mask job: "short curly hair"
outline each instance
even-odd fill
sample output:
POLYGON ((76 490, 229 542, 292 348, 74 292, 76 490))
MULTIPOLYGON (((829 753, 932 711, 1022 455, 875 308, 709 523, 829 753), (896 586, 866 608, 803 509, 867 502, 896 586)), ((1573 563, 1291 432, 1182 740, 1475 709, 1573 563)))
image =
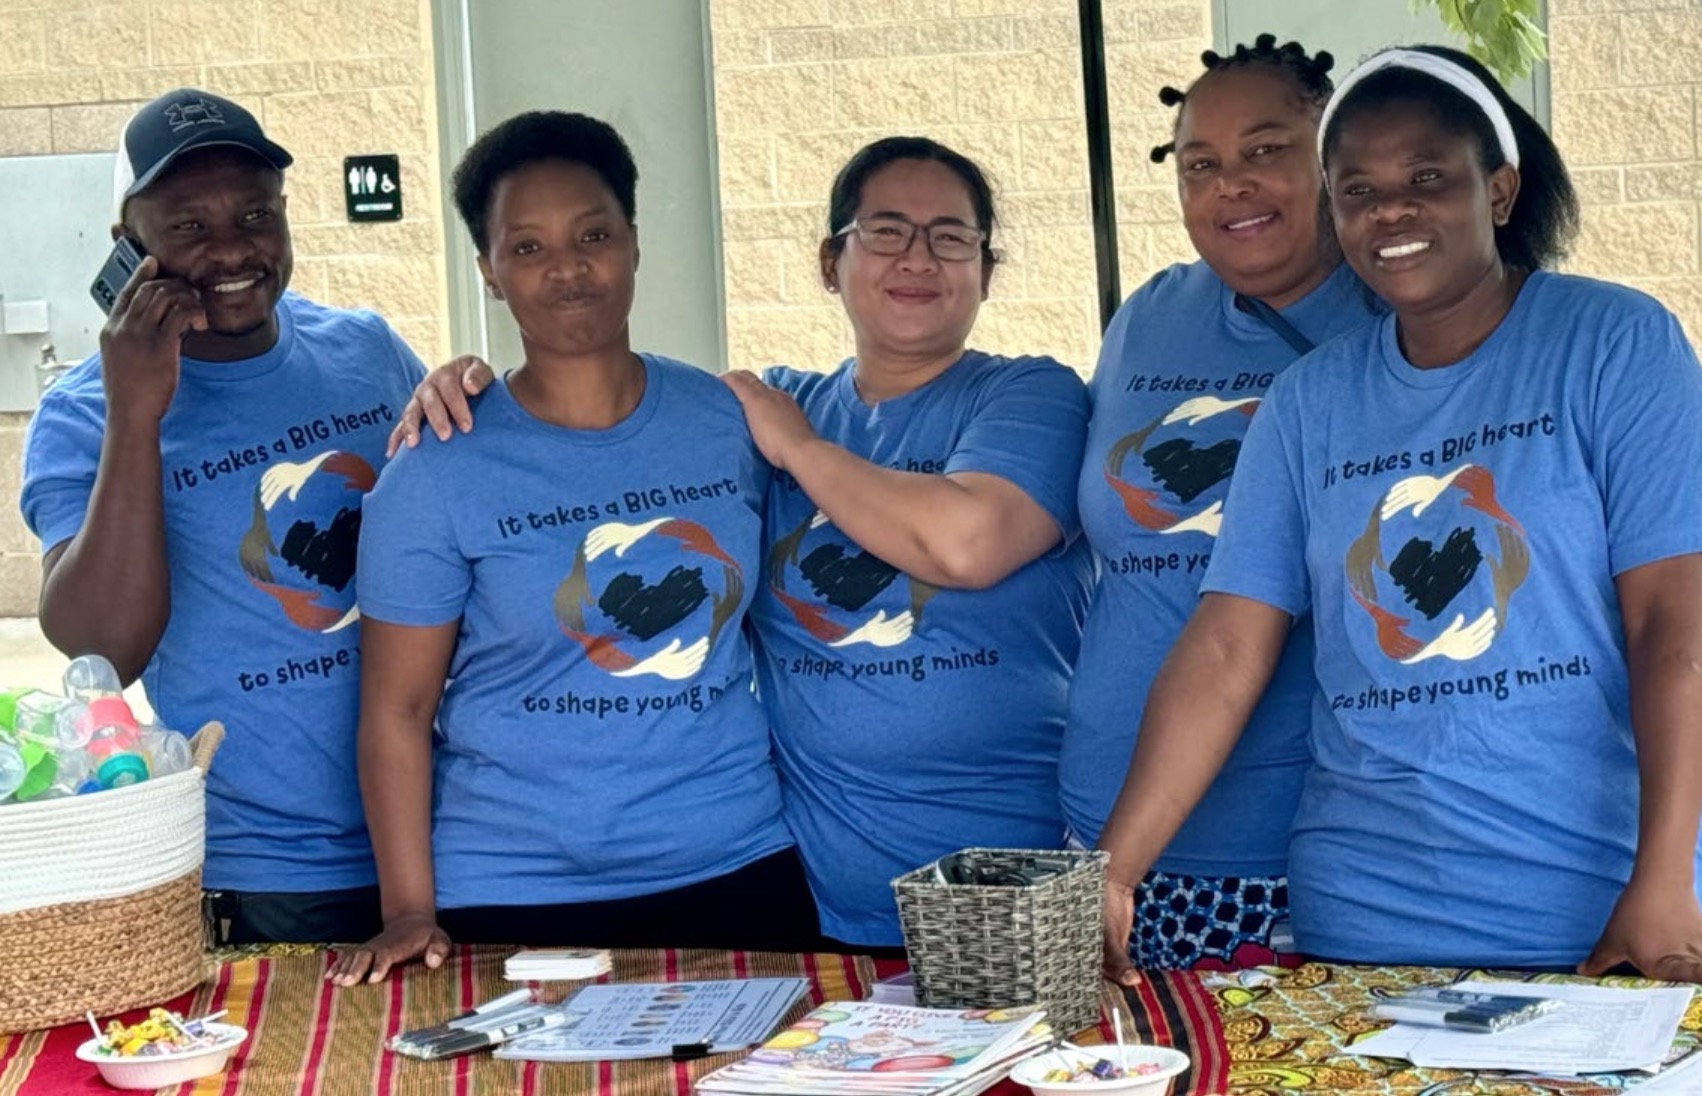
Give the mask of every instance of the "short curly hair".
POLYGON ((517 114, 484 133, 466 150, 453 173, 451 185, 454 204, 482 256, 488 252, 488 221, 493 194, 499 181, 514 172, 533 163, 552 161, 580 164, 594 171, 612 191, 630 225, 636 218, 637 167, 627 145, 612 125, 584 114, 555 111, 537 111, 517 114))

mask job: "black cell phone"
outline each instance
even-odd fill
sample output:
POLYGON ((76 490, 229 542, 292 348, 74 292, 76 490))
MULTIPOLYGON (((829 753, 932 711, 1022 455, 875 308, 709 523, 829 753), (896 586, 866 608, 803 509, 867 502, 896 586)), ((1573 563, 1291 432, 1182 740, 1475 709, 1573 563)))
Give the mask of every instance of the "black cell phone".
POLYGON ((110 314, 119 294, 134 272, 141 264, 146 254, 138 242, 127 236, 120 236, 115 242, 112 250, 91 287, 91 294, 104 313, 110 314))

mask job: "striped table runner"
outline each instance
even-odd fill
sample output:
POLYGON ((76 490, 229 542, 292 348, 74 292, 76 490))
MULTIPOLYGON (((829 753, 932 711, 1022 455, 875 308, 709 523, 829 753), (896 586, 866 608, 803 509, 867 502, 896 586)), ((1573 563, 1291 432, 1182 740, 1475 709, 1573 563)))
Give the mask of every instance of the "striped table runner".
MULTIPOLYGON (((415 964, 383 984, 339 990, 322 980, 333 958, 323 950, 240 959, 222 964, 218 980, 168 1005, 190 1016, 227 1008, 227 1021, 247 1027, 251 1034, 225 1074, 163 1091, 174 1096, 490 1096, 599 1093, 614 1096, 687 1096, 695 1078, 732 1060, 728 1054, 692 1062, 532 1063, 499 1061, 484 1053, 441 1062, 421 1062, 384 1052, 385 1040, 401 1031, 427 1026, 512 988, 500 975, 503 961, 513 948, 457 948, 445 966, 433 972, 415 964)), ((900 963, 877 963, 865 957, 671 950, 614 952, 613 981, 648 982, 747 977, 804 976, 812 982, 811 1002, 863 998, 875 978, 903 969, 900 963)), ((1131 999, 1136 1015, 1125 1014, 1125 1027, 1191 1052, 1197 1065, 1173 1095, 1221 1092, 1229 1068, 1210 995, 1190 976, 1155 978, 1131 999)), ((75 1060, 74 1050, 89 1034, 85 1025, 0 1038, 0 1096, 111 1096, 92 1066, 75 1060)), ((1008 1082, 994 1091, 1004 1096, 1027 1091, 1008 1082)), ((1084 1033, 1085 1042, 1107 1040, 1109 1031, 1084 1033)), ((1114 991, 1107 991, 1107 1008, 1114 1007, 1114 991)))

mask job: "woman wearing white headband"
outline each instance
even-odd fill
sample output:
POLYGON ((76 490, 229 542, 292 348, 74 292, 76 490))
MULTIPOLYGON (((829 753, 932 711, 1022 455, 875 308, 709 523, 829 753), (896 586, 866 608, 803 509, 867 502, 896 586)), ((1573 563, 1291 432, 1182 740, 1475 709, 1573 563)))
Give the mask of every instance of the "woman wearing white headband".
POLYGON ((1698 821, 1702 800, 1702 431, 1702 371, 1674 317, 1631 289, 1548 272, 1576 227, 1576 200, 1553 142, 1477 63, 1450 49, 1387 50, 1346 76, 1324 116, 1319 144, 1337 233, 1347 262, 1393 308, 1390 317, 1328 344, 1278 378, 1248 432, 1200 605, 1151 691, 1131 772, 1101 843, 1113 853, 1106 963, 1115 976, 1128 928, 1126 890, 1168 838, 1235 741, 1298 615, 1313 613, 1321 696, 1312 723, 1314 762, 1295 825, 1289 870, 1296 944, 1311 955, 1363 962, 1607 969, 1628 961, 1652 977, 1702 982, 1702 914, 1695 895, 1698 821))

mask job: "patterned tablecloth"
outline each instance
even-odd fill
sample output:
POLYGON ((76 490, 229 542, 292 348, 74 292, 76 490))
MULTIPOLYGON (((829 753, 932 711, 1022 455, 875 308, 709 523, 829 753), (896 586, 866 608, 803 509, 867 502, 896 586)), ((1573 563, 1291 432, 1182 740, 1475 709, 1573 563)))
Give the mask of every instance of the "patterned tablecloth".
MULTIPOLYGON (((656 1061, 582 1064, 505 1062, 483 1055, 426 1064, 384 1052, 384 1040, 400 1031, 428 1025, 509 988, 500 975, 509 948, 458 948, 447 965, 433 972, 416 965, 383 984, 338 991, 322 979, 332 957, 320 949, 276 947, 258 951, 224 953, 218 979, 171 1004, 190 1015, 225 1007, 229 1019, 253 1032, 226 1074, 165 1091, 175 1096, 478 1096, 485 1094, 599 1093, 620 1096, 686 1096, 696 1078, 732 1059, 725 1055, 684 1063, 656 1061)), ((1314 1093, 1390 1096, 1607 1096, 1635 1087, 1638 1078, 1524 1079, 1412 1068, 1404 1062, 1348 1057, 1340 1049, 1379 1028, 1366 1011, 1377 997, 1420 985, 1477 977, 1521 979, 1559 977, 1410 968, 1359 968, 1310 964, 1291 971, 1155 975, 1125 999, 1107 986, 1105 1008, 1122 1010, 1126 1029, 1145 1041, 1174 1045, 1192 1055, 1195 1066, 1174 1085, 1172 1096, 1291 1096, 1314 1093)), ((799 975, 811 979, 811 1001, 862 998, 876 977, 903 968, 858 957, 693 951, 615 952, 615 981, 648 981, 799 975)), ((72 1051, 88 1034, 85 1026, 0 1037, 0 1096, 94 1096, 111 1092, 72 1051)), ((1702 1040, 1702 1006, 1693 1002, 1671 1060, 1696 1055, 1702 1040)), ((1106 1024, 1077 1038, 1098 1043, 1110 1035, 1106 1024)), ((999 1096, 1025 1092, 1009 1081, 994 1091, 999 1096)))
MULTIPOLYGON (((1351 1057, 1340 1049, 1387 1026, 1369 1016, 1368 1006, 1378 998, 1419 986, 1469 980, 1583 982, 1568 975, 1535 975, 1513 972, 1307 965, 1288 971, 1271 968, 1233 974, 1197 975, 1202 989, 1211 995, 1223 1050, 1230 1063, 1223 1091, 1240 1096, 1289 1096, 1312 1093, 1406 1096, 1601 1096, 1632 1091, 1645 1077, 1613 1075, 1566 1079, 1539 1079, 1416 1068, 1402 1061, 1351 1057)), ((1702 1042, 1702 998, 1694 997, 1668 1059, 1668 1069, 1697 1054, 1702 1042)), ((1655 983, 1619 977, 1601 983, 1637 987, 1655 983)), ((1693 1091, 1702 1096, 1701 1075, 1693 1091)))

